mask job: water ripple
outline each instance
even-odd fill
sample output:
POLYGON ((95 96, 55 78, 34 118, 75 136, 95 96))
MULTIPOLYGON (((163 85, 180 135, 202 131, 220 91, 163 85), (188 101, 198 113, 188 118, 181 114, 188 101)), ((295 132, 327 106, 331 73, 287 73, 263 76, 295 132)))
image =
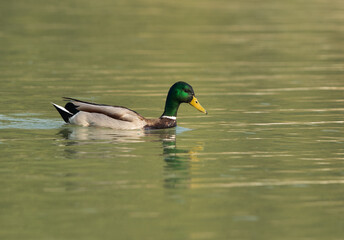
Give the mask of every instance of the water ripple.
POLYGON ((344 184, 344 179, 339 179, 337 180, 289 180, 285 181, 267 182, 244 182, 222 183, 208 183, 196 184, 192 184, 192 188, 227 188, 248 187, 257 187, 278 186, 290 186, 319 185, 340 184, 344 184))
POLYGON ((0 129, 54 129, 60 127, 62 124, 61 120, 46 119, 34 117, 31 117, 39 114, 30 113, 24 114, 18 114, 4 115, 0 114, 0 129))

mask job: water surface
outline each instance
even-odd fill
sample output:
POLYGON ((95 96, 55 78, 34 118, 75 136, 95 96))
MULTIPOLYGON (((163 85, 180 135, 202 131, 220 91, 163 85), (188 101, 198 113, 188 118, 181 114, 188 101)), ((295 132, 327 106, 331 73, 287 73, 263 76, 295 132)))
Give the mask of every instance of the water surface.
POLYGON ((0 124, 0 239, 308 239, 342 239, 344 235, 343 225, 344 197, 344 122, 343 118, 344 106, 344 48, 343 44, 344 8, 342 1, 307 0, 275 1, 194 1, 170 2, 155 0, 125 1, 3 1, 0 5, 0 78, 1 87, 0 124), (168 88, 176 81, 186 81, 192 85, 199 100, 209 113, 205 116, 186 104, 180 107, 177 128, 157 131, 118 131, 65 125, 50 102, 63 105, 61 97, 66 96, 94 102, 127 106, 147 117, 161 116, 168 88))

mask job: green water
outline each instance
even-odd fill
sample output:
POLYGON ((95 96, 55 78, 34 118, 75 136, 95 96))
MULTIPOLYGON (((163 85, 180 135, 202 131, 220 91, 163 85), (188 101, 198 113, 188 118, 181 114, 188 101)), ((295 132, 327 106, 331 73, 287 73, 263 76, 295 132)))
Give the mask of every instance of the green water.
POLYGON ((344 2, 339 0, 241 1, 202 0, 168 1, 155 0, 39 1, 16 0, 0 2, 0 205, 0 239, 7 239, 197 239, 343 239, 344 233, 344 62, 344 2), (205 116, 186 104, 180 107, 177 129, 153 131, 115 131, 106 129, 66 126, 50 103, 64 104, 61 97, 66 96, 94 102, 126 106, 147 117, 161 116, 168 88, 176 81, 186 81, 192 85, 200 102, 210 113, 205 116))

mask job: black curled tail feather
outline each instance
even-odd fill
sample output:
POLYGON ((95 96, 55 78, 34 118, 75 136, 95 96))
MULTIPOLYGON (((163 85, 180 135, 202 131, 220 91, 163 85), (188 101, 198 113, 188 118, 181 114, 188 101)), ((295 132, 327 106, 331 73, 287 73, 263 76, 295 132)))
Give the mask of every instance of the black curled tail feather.
POLYGON ((68 110, 56 104, 52 103, 53 105, 59 113, 63 119, 66 123, 69 123, 69 119, 75 114, 72 113, 68 110))
POLYGON ((75 114, 79 112, 79 110, 77 110, 77 106, 70 102, 69 102, 65 105, 65 109, 66 109, 71 113, 74 115, 75 114))

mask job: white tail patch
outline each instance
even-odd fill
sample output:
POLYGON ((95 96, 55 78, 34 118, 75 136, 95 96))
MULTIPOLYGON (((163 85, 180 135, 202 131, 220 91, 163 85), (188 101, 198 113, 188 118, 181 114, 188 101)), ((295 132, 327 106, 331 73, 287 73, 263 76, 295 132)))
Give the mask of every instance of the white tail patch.
POLYGON ((51 104, 52 104, 57 108, 58 108, 63 111, 72 115, 73 115, 73 114, 63 107, 58 105, 51 102, 51 104))

